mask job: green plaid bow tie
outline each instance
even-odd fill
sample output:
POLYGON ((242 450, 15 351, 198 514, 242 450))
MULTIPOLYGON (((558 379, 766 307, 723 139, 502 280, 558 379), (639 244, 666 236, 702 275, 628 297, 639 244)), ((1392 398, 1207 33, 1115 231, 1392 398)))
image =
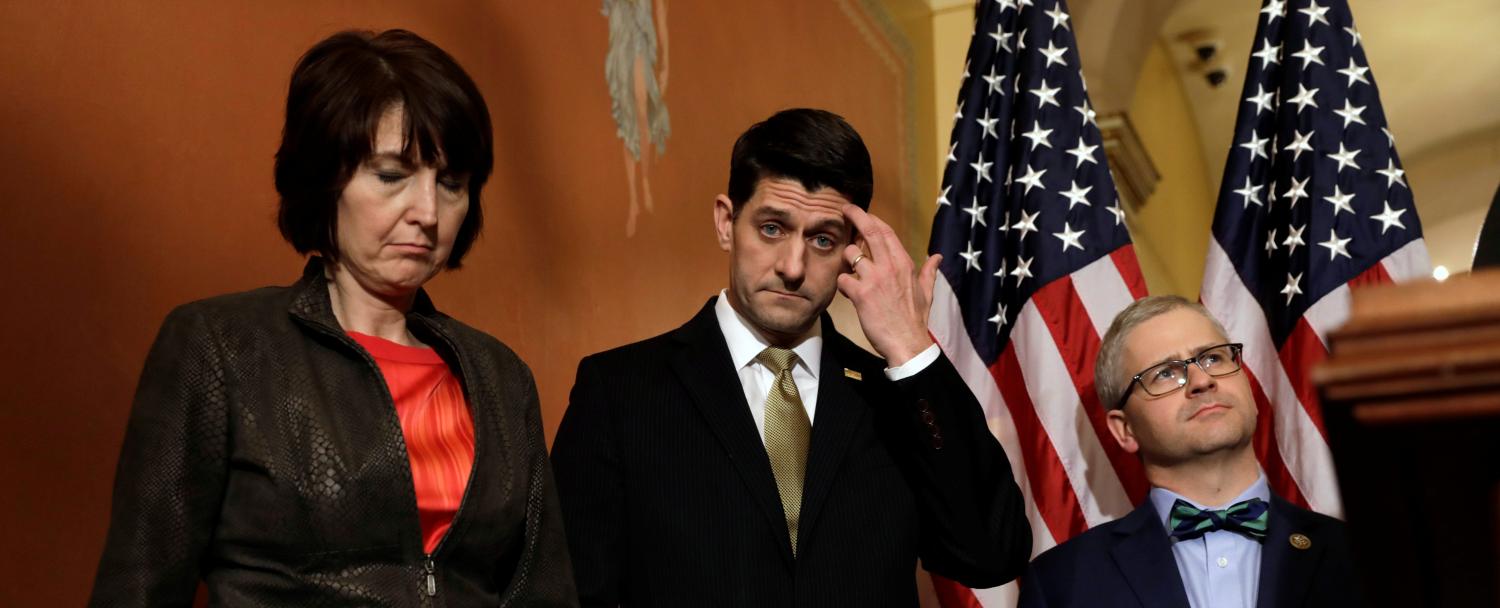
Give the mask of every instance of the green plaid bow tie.
POLYGON ((1169 516, 1168 525, 1171 530, 1171 536, 1179 540, 1187 540, 1200 537, 1210 531, 1225 530, 1239 533, 1256 540, 1263 540, 1267 534, 1268 504, 1259 497, 1234 504, 1224 510, 1202 510, 1181 499, 1176 500, 1169 516))

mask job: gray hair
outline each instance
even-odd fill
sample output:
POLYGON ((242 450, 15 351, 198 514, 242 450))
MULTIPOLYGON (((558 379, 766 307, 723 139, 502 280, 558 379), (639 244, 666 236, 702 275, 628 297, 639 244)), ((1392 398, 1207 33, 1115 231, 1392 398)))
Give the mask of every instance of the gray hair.
POLYGON ((1108 409, 1114 409, 1129 386, 1129 371, 1122 369, 1125 340, 1133 329, 1144 322, 1171 311, 1182 308, 1193 310, 1209 320, 1215 330, 1227 340, 1227 333, 1222 325, 1201 305, 1175 295, 1148 296, 1132 303, 1115 317, 1103 338, 1095 363, 1095 389, 1101 405, 1108 409))

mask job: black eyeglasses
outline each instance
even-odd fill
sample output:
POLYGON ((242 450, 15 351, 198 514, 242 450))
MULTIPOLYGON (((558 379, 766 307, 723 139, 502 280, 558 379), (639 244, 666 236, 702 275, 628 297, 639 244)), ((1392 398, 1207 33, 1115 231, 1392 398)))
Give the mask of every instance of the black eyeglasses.
POLYGON ((1193 357, 1183 360, 1172 360, 1157 364, 1133 376, 1130 383, 1114 408, 1122 409, 1135 386, 1139 384, 1150 396, 1162 396, 1180 389, 1188 383, 1189 365, 1195 364, 1210 377, 1222 377, 1238 372, 1241 368, 1242 343, 1229 343, 1208 347, 1193 357))

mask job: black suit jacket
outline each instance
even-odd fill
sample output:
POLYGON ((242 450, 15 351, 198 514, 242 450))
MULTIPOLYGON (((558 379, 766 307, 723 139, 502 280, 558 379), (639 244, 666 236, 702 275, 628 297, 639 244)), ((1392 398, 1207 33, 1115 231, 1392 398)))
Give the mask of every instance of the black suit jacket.
MULTIPOLYGON (((1103 607, 1190 607, 1165 528, 1149 500, 1125 517, 1096 527, 1041 554, 1033 561, 1021 583, 1020 608, 1103 607)), ((1266 537, 1263 542, 1257 598, 1258 608, 1339 607, 1364 605, 1359 599, 1344 524, 1336 519, 1299 508, 1273 495, 1266 537), (1291 544, 1292 534, 1301 534, 1310 542, 1304 549, 1291 544)))
POLYGON ((798 554, 794 559, 772 471, 715 316, 712 299, 691 321, 673 332, 583 359, 552 456, 583 604, 601 606, 871 606, 916 604, 914 570, 919 556, 927 569, 974 586, 994 586, 1015 578, 1023 568, 1032 542, 1020 493, 1001 447, 988 432, 980 406, 945 357, 915 376, 893 383, 883 375, 884 362, 849 342, 823 317, 824 347, 800 519, 798 554))

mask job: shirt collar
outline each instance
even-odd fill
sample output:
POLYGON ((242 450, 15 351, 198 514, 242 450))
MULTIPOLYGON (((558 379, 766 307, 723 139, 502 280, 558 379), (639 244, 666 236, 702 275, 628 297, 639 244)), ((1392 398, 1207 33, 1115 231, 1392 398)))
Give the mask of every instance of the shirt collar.
MULTIPOLYGON (((721 331, 726 341, 735 370, 739 370, 752 363, 761 352, 770 345, 762 338, 728 302, 727 291, 722 289, 713 308, 721 331)), ((808 334, 792 349, 798 356, 799 364, 816 379, 819 374, 822 347, 821 330, 821 323, 814 323, 808 334)))
POLYGON ((1220 510, 1240 502, 1254 498, 1258 498, 1266 502, 1270 502, 1270 493, 1267 481, 1262 472, 1253 483, 1237 496, 1223 505, 1213 506, 1205 506, 1164 488, 1152 487, 1149 492, 1149 498, 1165 528, 1170 529, 1168 522, 1172 508, 1176 500, 1180 499, 1200 509, 1207 509, 1220 510))

